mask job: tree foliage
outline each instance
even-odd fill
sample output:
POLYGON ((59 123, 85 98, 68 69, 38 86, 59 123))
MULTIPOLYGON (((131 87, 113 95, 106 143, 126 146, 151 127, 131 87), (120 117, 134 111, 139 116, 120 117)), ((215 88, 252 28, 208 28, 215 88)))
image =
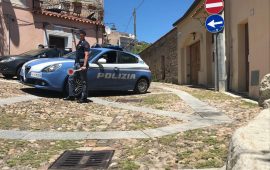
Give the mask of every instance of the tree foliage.
POLYGON ((133 53, 138 54, 142 52, 144 50, 151 45, 151 44, 144 42, 140 42, 142 43, 137 43, 135 44, 133 49, 132 52, 133 53))

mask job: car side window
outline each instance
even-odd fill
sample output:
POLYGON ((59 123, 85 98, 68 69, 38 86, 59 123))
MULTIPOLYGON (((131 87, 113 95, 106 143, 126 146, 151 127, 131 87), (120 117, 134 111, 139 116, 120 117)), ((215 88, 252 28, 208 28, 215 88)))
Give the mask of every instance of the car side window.
POLYGON ((134 64, 139 62, 137 57, 134 56, 130 54, 123 52, 119 52, 118 55, 118 63, 121 64, 134 64))
POLYGON ((50 50, 46 52, 47 57, 50 58, 54 58, 59 57, 60 53, 60 51, 56 49, 52 49, 54 50, 50 50))
POLYGON ((105 53, 98 59, 102 58, 106 59, 107 62, 105 63, 109 64, 113 64, 117 63, 117 52, 115 51, 110 51, 105 53))

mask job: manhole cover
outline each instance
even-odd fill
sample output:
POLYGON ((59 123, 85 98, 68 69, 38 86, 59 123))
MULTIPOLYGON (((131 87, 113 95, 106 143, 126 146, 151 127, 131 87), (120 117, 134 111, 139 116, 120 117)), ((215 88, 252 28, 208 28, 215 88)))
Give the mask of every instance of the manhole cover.
POLYGON ((48 170, 100 170, 107 169, 111 161, 114 154, 114 150, 106 150, 104 151, 66 151, 50 166, 48 170))
POLYGON ((131 102, 136 103, 137 102, 138 103, 142 101, 142 99, 117 99, 116 102, 126 103, 130 103, 131 102))

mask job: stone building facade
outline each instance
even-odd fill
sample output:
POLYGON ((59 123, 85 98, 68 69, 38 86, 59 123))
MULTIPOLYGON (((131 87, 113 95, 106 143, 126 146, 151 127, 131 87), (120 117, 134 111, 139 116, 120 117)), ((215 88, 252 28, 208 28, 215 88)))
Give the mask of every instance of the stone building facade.
POLYGON ((177 48, 177 29, 175 28, 168 33, 162 37, 142 52, 141 51, 140 55, 144 61, 148 64, 152 73, 154 82, 155 81, 162 81, 172 83, 178 83, 178 75, 177 48))
MULTIPOLYGON (((99 9, 95 10, 89 9, 93 2, 99 2, 96 0, 80 1, 82 9, 75 11, 78 8, 73 7, 70 9, 62 8, 63 1, 57 0, 50 1, 50 0, 39 1, 29 0, 0 0, 0 55, 14 55, 23 53, 37 48, 39 44, 43 44, 46 47, 54 47, 62 49, 71 49, 75 50, 76 45, 79 40, 78 34, 79 30, 84 30, 87 35, 86 40, 92 45, 96 43, 102 43, 104 30, 103 17, 104 10, 102 2, 104 1, 100 0, 99 9), (96 18, 92 18, 96 16, 96 18)), ((65 1, 65 3, 70 3, 71 7, 73 1, 65 1)))
POLYGON ((259 98, 259 85, 262 80, 264 76, 270 73, 270 0, 262 0, 258 1, 250 0, 226 0, 225 3, 226 9, 225 7, 226 41, 226 45, 227 47, 226 54, 228 58, 229 66, 229 74, 229 88, 231 91, 240 92, 248 95, 252 98, 259 98))
POLYGON ((127 51, 132 51, 135 41, 135 36, 132 34, 130 34, 122 32, 115 31, 113 30, 108 36, 108 43, 114 45, 118 45, 120 46, 127 51))

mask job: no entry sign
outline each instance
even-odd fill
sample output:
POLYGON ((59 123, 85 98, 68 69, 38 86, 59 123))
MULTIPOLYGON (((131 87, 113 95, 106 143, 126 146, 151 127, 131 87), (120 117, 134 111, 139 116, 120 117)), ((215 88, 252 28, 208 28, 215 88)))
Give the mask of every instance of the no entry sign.
POLYGON ((224 1, 222 0, 206 0, 205 3, 205 7, 206 11, 210 14, 218 14, 223 11, 224 7, 224 1))

